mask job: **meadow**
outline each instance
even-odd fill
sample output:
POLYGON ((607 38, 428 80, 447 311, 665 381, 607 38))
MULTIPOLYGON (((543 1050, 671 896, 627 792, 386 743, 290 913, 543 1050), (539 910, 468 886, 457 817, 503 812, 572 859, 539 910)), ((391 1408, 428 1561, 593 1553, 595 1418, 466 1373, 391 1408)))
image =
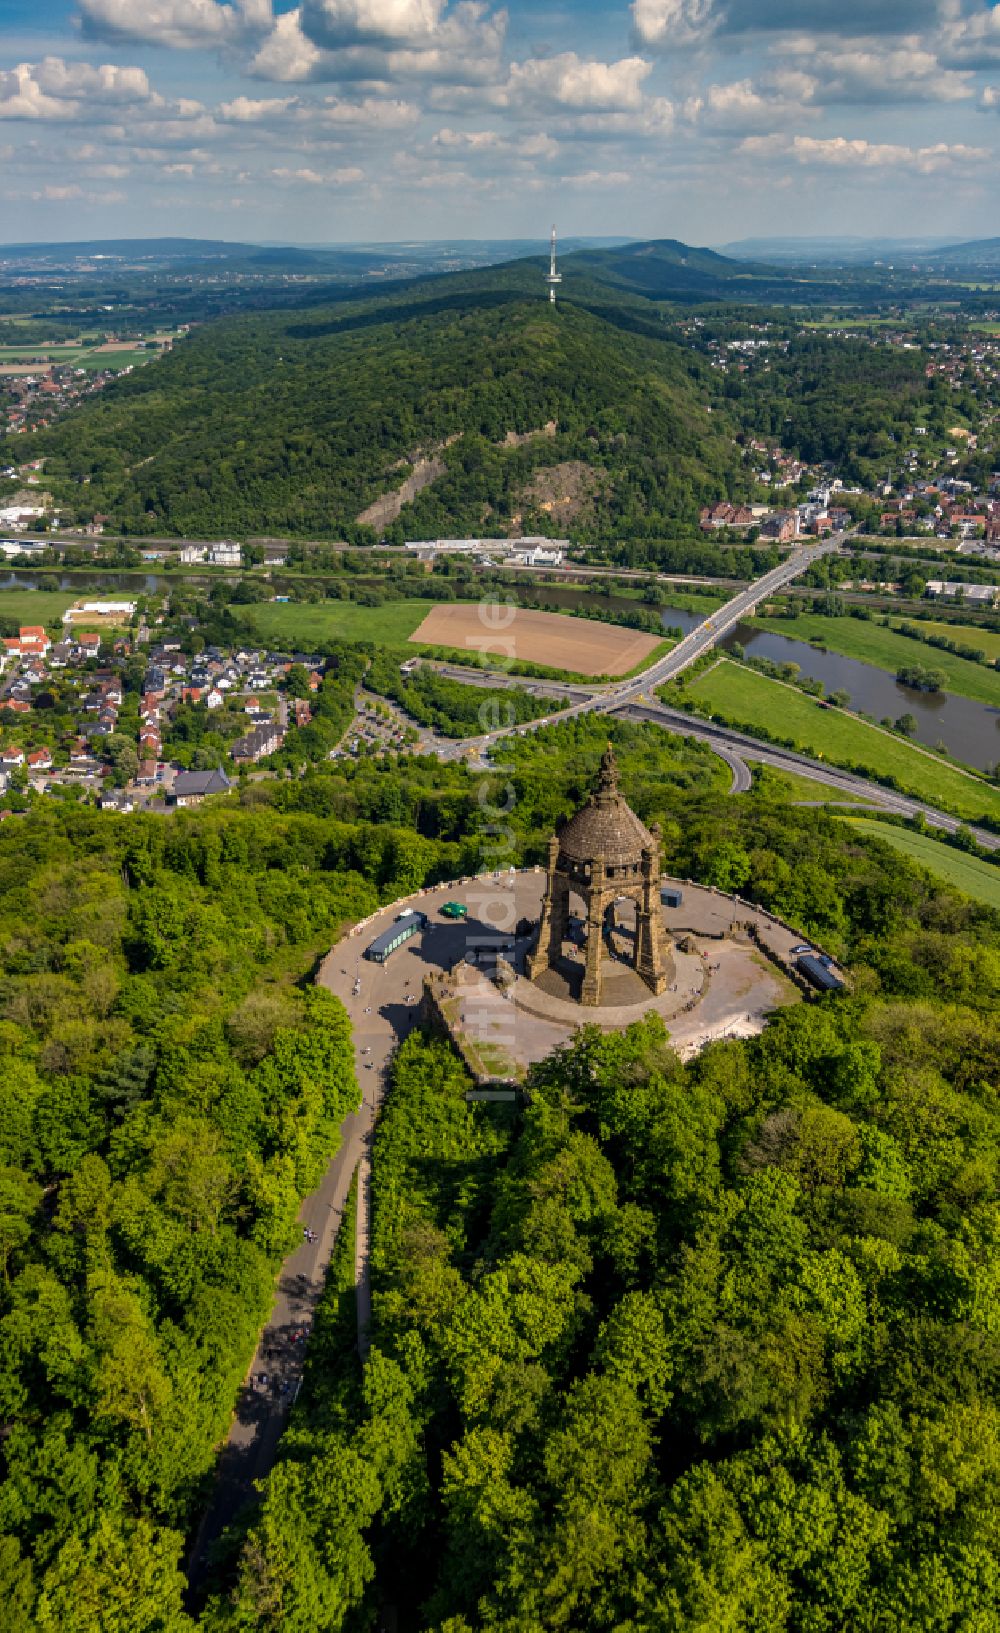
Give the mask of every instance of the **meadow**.
POLYGON ((975 856, 957 850, 926 834, 870 819, 845 816, 841 819, 863 832, 877 837, 922 866, 938 878, 987 906, 1000 910, 1000 867, 975 856))
MULTIPOLYGON (((942 636, 959 644, 977 648, 982 651, 991 662, 1000 658, 1000 632, 988 629, 978 624, 965 624, 954 622, 924 620, 920 619, 917 626, 923 632, 929 635, 942 636)), ((933 658, 936 663, 936 650, 933 658)))
MULTIPOLYGON (((920 665, 940 671, 946 678, 945 690, 991 706, 1000 706, 1000 672, 915 640, 875 622, 848 617, 832 618, 814 614, 802 614, 793 619, 754 619, 755 627, 795 639, 821 644, 829 650, 867 663, 894 674, 900 666, 920 665)), ((967 632, 953 627, 948 634, 950 639, 964 643, 967 632)), ((921 624, 919 628, 930 630, 933 626, 921 624)))
POLYGON ((365 641, 384 646, 404 646, 425 617, 440 603, 421 599, 407 599, 371 608, 349 600, 333 600, 320 603, 258 603, 251 606, 234 605, 230 609, 234 616, 251 624, 267 639, 304 648, 331 640, 365 641))
POLYGON ((824 705, 793 688, 728 660, 723 661, 694 679, 686 689, 702 711, 712 713, 732 725, 763 729, 777 741, 789 742, 808 755, 876 777, 892 776, 900 790, 969 820, 1000 819, 1000 789, 843 710, 824 705))
POLYGON ((73 592, 11 589, 0 590, 0 619, 12 620, 25 625, 39 624, 47 627, 60 621, 64 612, 79 598, 73 592))

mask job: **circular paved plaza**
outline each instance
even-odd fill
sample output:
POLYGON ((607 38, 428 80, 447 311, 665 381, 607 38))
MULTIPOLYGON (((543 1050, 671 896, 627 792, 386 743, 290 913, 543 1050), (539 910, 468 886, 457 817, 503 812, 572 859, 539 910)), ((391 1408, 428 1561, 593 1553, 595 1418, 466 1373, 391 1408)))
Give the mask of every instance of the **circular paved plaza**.
POLYGON ((386 908, 342 938, 325 959, 318 979, 344 1001, 353 1022, 361 1084, 380 1082, 382 1069, 393 1049, 416 1022, 429 979, 436 1006, 477 1076, 518 1077, 587 1024, 619 1030, 653 1010, 663 1017, 676 1051, 685 1059, 716 1038, 759 1034, 774 1009, 799 1000, 799 990, 781 969, 793 965, 792 950, 801 937, 757 908, 709 889, 665 878, 661 883, 681 893, 680 905, 661 908, 674 966, 667 991, 654 997, 627 965, 630 928, 628 903, 603 948, 602 1005, 583 1007, 573 997, 583 947, 570 938, 557 966, 533 983, 523 973, 542 903, 546 874, 538 869, 479 876, 426 890, 386 908), (368 946, 411 907, 427 915, 427 926, 377 964, 363 957, 368 946), (453 902, 467 909, 466 919, 443 918, 441 908, 453 902), (506 985, 497 982, 497 949, 510 970, 500 970, 506 985))

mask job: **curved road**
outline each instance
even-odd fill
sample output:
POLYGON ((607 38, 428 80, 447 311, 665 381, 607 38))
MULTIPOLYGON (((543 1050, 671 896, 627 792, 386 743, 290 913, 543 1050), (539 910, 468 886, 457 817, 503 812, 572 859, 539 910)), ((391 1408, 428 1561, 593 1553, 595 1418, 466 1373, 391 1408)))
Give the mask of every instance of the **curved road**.
POLYGON ((832 768, 795 751, 768 744, 742 733, 658 704, 633 704, 614 712, 624 719, 661 725, 665 729, 706 741, 730 763, 729 754, 806 776, 851 796, 852 802, 877 803, 894 812, 909 817, 921 813, 930 825, 951 833, 966 827, 985 848, 1000 849, 1000 835, 972 825, 939 811, 923 802, 842 770, 832 768))
MULTIPOLYGON (((589 690, 577 683, 542 682, 530 689, 538 694, 565 698, 570 705, 556 714, 449 744, 443 758, 465 758, 474 747, 482 755, 511 734, 526 735, 558 721, 597 711, 631 720, 653 723, 708 743, 732 770, 732 793, 747 792, 752 784, 747 759, 806 775, 864 803, 874 803, 909 818, 921 813, 928 823, 949 833, 966 826, 985 849, 1000 849, 1000 835, 962 822, 924 803, 847 772, 832 769, 806 755, 761 742, 747 734, 698 719, 647 698, 644 694, 678 675, 708 651, 766 597, 789 583, 822 556, 838 551, 848 535, 843 533, 796 550, 778 566, 743 590, 691 632, 657 663, 631 679, 589 690)), ((449 664, 437 666, 454 678, 492 686, 524 686, 524 680, 498 671, 487 673, 449 664)))

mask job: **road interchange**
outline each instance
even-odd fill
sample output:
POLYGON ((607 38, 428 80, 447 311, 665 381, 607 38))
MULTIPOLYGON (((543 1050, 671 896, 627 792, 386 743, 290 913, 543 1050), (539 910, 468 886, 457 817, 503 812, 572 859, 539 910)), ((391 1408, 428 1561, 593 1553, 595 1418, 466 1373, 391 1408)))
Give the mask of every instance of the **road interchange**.
MULTIPOLYGON (((552 724, 593 712, 640 723, 654 724, 707 743, 731 769, 733 793, 749 792, 752 781, 747 760, 821 781, 854 803, 872 803, 909 818, 921 814, 930 825, 951 833, 966 827, 984 848, 1000 850, 1000 835, 963 822, 918 799, 895 792, 865 778, 830 767, 805 754, 762 742, 750 735, 670 708, 655 698, 655 689, 674 679, 714 647, 761 603, 825 556, 839 551, 848 535, 842 533, 798 549, 708 617, 660 659, 638 675, 603 686, 571 682, 543 681, 531 690, 566 701, 567 706, 556 713, 521 725, 504 726, 480 737, 448 743, 439 749, 443 759, 467 758, 476 751, 480 764, 507 736, 529 734, 552 724)), ((525 686, 524 678, 499 671, 476 670, 449 663, 435 666, 447 677, 488 687, 525 686)))

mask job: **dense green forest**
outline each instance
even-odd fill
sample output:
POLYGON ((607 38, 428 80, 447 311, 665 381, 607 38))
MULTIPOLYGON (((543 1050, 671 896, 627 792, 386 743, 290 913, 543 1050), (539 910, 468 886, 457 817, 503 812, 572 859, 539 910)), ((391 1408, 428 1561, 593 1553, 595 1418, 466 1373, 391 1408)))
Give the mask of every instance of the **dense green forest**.
POLYGON ((312 964, 342 926, 417 883, 449 853, 406 832, 297 814, 233 809, 122 821, 48 801, 0 831, 0 1245, 3 1254, 0 1293, 0 1626, 7 1629, 166 1629, 178 1600, 184 1534, 197 1516, 221 1437, 270 1300, 277 1264, 295 1237, 294 1214, 337 1147, 341 1119, 357 1102, 349 1028, 340 1006, 308 981, 312 964))
POLYGON ((405 511, 405 527, 422 536, 482 529, 506 532, 517 514, 525 528, 559 531, 546 511, 533 510, 525 490, 538 467, 585 460, 596 480, 590 520, 596 528, 625 527, 632 515, 695 523, 699 505, 716 495, 739 459, 731 441, 708 415, 702 362, 668 341, 635 336, 613 322, 570 306, 553 310, 541 302, 495 291, 246 317, 207 325, 152 369, 123 378, 37 441, 52 477, 91 478, 85 501, 128 532, 205 535, 267 531, 321 537, 358 536, 356 519, 371 502, 401 485, 415 454, 439 452, 446 469, 405 511), (554 420, 558 435, 501 448, 507 434, 539 431, 554 420))
POLYGON ((900 443, 913 440, 913 425, 920 423, 939 436, 962 415, 978 419, 977 405, 940 378, 928 381, 925 375, 926 356, 921 350, 817 334, 790 340, 786 350, 769 349, 763 357, 752 361, 744 373, 729 372, 723 377, 722 398, 747 435, 768 438, 808 462, 832 461, 845 477, 870 480, 880 473, 876 462, 891 460, 900 443))
MULTIPOLYGON (((919 423, 942 436, 956 415, 977 415, 970 391, 925 376, 925 351, 879 340, 877 329, 854 337, 805 331, 798 310, 748 304, 786 297, 798 304, 819 294, 800 274, 776 273, 669 242, 581 252, 567 260, 567 285, 556 308, 543 301, 539 267, 531 261, 405 282, 365 299, 352 289, 302 289, 297 307, 275 290, 271 307, 201 323, 168 357, 117 381, 32 441, 81 520, 100 512, 127 535, 255 535, 359 541, 486 532, 572 533, 589 543, 696 535, 698 509, 718 497, 747 498, 755 480, 738 444, 761 437, 810 462, 830 461, 848 478, 870 482, 919 423), (418 457, 437 459, 442 469, 392 517, 360 523, 369 506, 400 489, 418 457), (726 342, 753 332, 757 349, 717 369, 726 342), (558 433, 506 444, 553 422, 558 433)), ((864 295, 867 274, 845 273, 845 299, 864 295)))
POLYGON ((202 1617, 210 1633, 311 1633, 385 1625, 447 1633, 592 1628, 631 1633, 898 1633, 987 1633, 1000 1614, 995 1488, 1000 1471, 996 1286, 1000 918, 941 887, 878 841, 861 841, 833 820, 773 803, 765 791, 739 804, 693 794, 668 836, 671 867, 732 883, 846 949, 855 995, 782 1012, 759 1041, 719 1043, 686 1067, 678 1063, 656 1016, 620 1035, 590 1030, 533 1072, 525 1106, 467 1103, 468 1079, 443 1042, 415 1034, 400 1051, 375 1150, 375 1343, 363 1377, 356 1370, 349 1278, 333 1276, 300 1406, 255 1520, 202 1617))
MULTIPOLYGON (((376 1150, 375 1351, 362 1378, 353 1354, 352 1298, 336 1265, 299 1407, 249 1533, 234 1533, 204 1606, 183 1605, 183 1561, 301 1195, 316 1182, 356 1096, 346 1016, 310 979, 340 926, 422 884, 475 870, 490 834, 489 779, 427 758, 361 763, 263 784, 196 812, 122 818, 44 802, 0 827, 0 1242, 0 1626, 4 1633, 299 1633, 370 1628, 393 1605, 404 1629, 661 1628, 807 1633, 850 1627, 980 1633, 995 1612, 996 1328, 990 1265, 995 1252, 1000 922, 879 843, 760 789, 737 803, 725 796, 726 773, 704 745, 638 727, 614 726, 624 784, 643 819, 663 822, 667 868, 739 891, 779 912, 850 964, 855 996, 782 1014, 759 1042, 723 1044, 682 1068, 653 1021, 627 1035, 590 1035, 536 1071, 526 1107, 467 1105, 463 1072, 441 1043, 417 1035, 400 1054, 376 1150)), ((511 744, 510 821, 516 860, 540 861, 550 832, 591 787, 608 723, 581 718, 511 744)))

